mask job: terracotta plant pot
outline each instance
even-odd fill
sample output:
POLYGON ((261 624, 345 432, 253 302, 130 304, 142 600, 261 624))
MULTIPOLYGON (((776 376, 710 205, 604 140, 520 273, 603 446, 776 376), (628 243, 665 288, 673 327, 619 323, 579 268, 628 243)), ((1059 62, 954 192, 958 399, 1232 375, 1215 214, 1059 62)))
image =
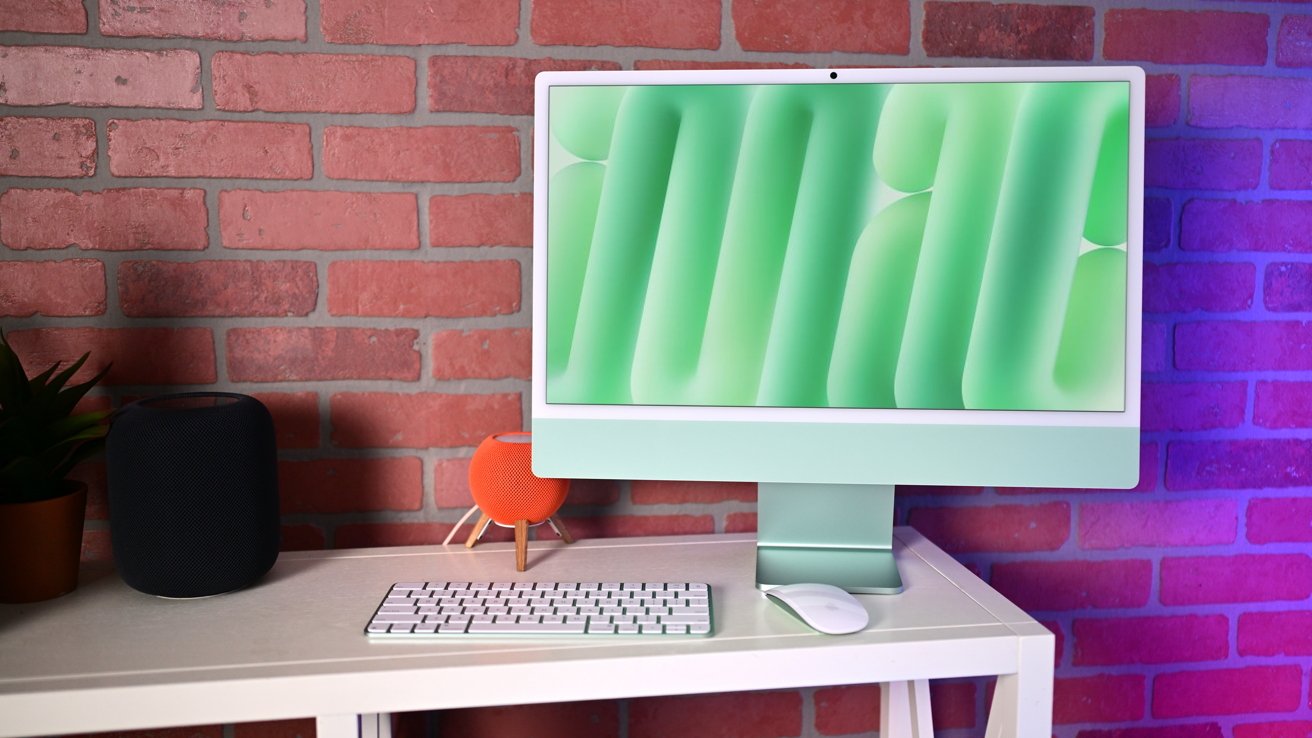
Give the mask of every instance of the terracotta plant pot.
POLYGON ((68 482, 68 494, 38 502, 0 503, 0 603, 23 603, 50 599, 73 591, 77 586, 87 491, 86 485, 79 482, 68 482))

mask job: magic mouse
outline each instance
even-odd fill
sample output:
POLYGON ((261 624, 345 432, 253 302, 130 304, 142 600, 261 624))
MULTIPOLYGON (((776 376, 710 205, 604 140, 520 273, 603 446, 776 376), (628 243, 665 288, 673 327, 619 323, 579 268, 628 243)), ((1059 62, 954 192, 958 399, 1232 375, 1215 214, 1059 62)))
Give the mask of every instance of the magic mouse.
POLYGON ((816 583, 801 583, 775 587, 765 591, 766 596, 772 599, 817 631, 828 634, 849 634, 863 629, 869 624, 869 615, 861 603, 852 595, 836 586, 816 583))

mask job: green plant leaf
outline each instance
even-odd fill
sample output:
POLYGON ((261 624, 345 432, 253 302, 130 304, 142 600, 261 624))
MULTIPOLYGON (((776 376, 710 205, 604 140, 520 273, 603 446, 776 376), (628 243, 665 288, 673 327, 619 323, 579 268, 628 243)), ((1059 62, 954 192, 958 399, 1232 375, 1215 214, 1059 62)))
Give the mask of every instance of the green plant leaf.
MULTIPOLYGON (((108 364, 86 382, 68 387, 59 396, 52 410, 56 413, 63 414, 72 413, 76 405, 89 391, 105 377, 112 367, 112 364, 108 364)), ((78 363, 79 367, 89 354, 83 356, 78 363)))
POLYGON ((28 401, 31 392, 27 377, 19 358, 0 331, 0 413, 13 412, 28 401))

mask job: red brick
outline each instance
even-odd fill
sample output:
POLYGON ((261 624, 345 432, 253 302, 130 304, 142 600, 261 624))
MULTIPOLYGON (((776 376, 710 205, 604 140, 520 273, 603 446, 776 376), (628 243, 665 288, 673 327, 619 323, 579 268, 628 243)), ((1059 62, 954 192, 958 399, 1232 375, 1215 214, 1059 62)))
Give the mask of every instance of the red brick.
POLYGON ((240 111, 359 113, 413 113, 416 105, 416 62, 408 57, 390 56, 316 54, 252 54, 217 52, 212 59, 213 88, 216 106, 221 110, 240 111))
POLYGON ((628 702, 628 738, 663 738, 680 735, 693 736, 731 735, 737 738, 799 736, 802 729, 802 698, 797 691, 771 691, 640 698, 628 702))
POLYGON ((1146 373, 1166 371, 1170 365, 1168 357, 1170 338, 1169 330, 1172 326, 1166 323, 1154 322, 1145 322, 1143 326, 1141 363, 1142 371, 1146 373))
POLYGON ((1250 542, 1260 544, 1280 542, 1312 542, 1312 498, 1304 497, 1287 497, 1285 498, 1256 498, 1249 502, 1247 513, 1247 537, 1250 542))
POLYGON ((1104 17, 1105 31, 1103 55, 1106 60, 1146 61, 1167 64, 1210 64, 1258 66, 1266 63, 1269 20, 1265 14, 1212 11, 1186 11, 1131 9, 1109 9, 1104 17))
POLYGON ((85 34, 88 27, 86 11, 81 0, 35 0, 31 2, 6 2, 0 5, 3 11, 0 15, 0 31, 18 31, 32 33, 85 34))
POLYGON ((1053 707, 1053 724, 1058 725, 1097 722, 1127 722, 1141 720, 1145 715, 1146 702, 1145 693, 1145 677, 1137 674, 1121 675, 1099 675, 1083 677, 1059 677, 1054 680, 1053 707))
POLYGON ((1302 439, 1252 439, 1226 441, 1174 441, 1169 444, 1166 476, 1167 488, 1173 490, 1252 489, 1267 487, 1300 487, 1308 484, 1307 441, 1302 439))
POLYGON ((1152 584, 1153 567, 1151 561, 1139 559, 1120 559, 1116 560, 1031 561, 996 563, 992 566, 990 581, 995 588, 1023 609, 1045 611, 1102 608, 1125 608, 1140 607, 1147 603, 1152 584))
POLYGON ((316 265, 309 261, 269 261, 207 260, 194 262, 145 261, 125 261, 118 268, 118 287, 121 309, 129 317, 271 316, 306 316, 314 309, 318 293, 316 265))
POLYGON ((475 378, 491 379, 510 378, 530 379, 531 375, 531 330, 526 328, 505 328, 501 329, 447 330, 435 333, 432 340, 433 376, 440 380, 475 378))
POLYGON ((89 177, 95 174, 97 145, 94 121, 82 118, 49 118, 0 116, 0 176, 23 176, 68 178, 89 177))
POLYGON ((1259 426, 1269 428, 1312 428, 1312 382, 1257 381, 1253 422, 1259 426))
POLYGON ((99 22, 101 33, 107 36, 178 38, 199 38, 229 41, 306 41, 306 0, 225 0, 221 2, 163 2, 144 7, 134 0, 100 0, 99 22))
POLYGON ((1216 723, 1192 723, 1190 724, 1160 725, 1148 727, 1124 727, 1096 730, 1081 730, 1076 734, 1076 738, 1224 738, 1220 725, 1216 723))
POLYGON ((469 485, 468 473, 470 461, 469 457, 438 459, 434 464, 434 491, 435 503, 438 508, 458 508, 463 510, 469 508, 473 503, 469 485))
POLYGON ((384 379, 414 381, 420 377, 420 357, 415 345, 419 334, 415 329, 323 328, 270 328, 234 328, 227 331, 227 367, 230 380, 256 382, 305 381, 351 379, 384 379))
POLYGON ((186 109, 200 109, 203 105, 200 81, 200 56, 196 51, 177 49, 152 51, 49 46, 0 46, 0 66, 3 70, 4 85, 0 87, 0 104, 20 106, 69 105, 100 107, 140 107, 186 109))
POLYGON ((976 702, 977 688, 973 682, 949 682, 935 680, 930 682, 931 711, 935 728, 944 730, 973 728, 977 726, 976 702))
POLYGON ((1204 321, 1178 324, 1176 328, 1176 368, 1186 370, 1237 371, 1270 370, 1312 370, 1312 323, 1296 321, 1204 321))
POLYGON ((737 40, 745 51, 786 52, 846 52, 907 55, 910 48, 910 10, 908 0, 820 0, 802 5, 783 0, 730 0, 737 40))
POLYGON ((141 120, 112 120, 107 124, 110 170, 116 176, 199 177, 275 179, 309 179, 313 173, 309 124, 215 120, 204 121, 145 119, 141 120))
POLYGON ((1303 554, 1243 554, 1231 556, 1168 557, 1162 558, 1160 594, 1162 603, 1168 605, 1186 605, 1293 600, 1303 600, 1312 595, 1312 559, 1303 554))
POLYGON ((1312 721, 1287 721, 1283 722, 1252 723, 1235 725, 1233 729, 1233 738, 1306 738, 1312 734, 1312 721))
POLYGON ((1252 202, 1241 202, 1229 200, 1194 199, 1187 202, 1183 208, 1180 249, 1190 251, 1312 252, 1312 202, 1292 200, 1271 200, 1252 202))
POLYGON ((207 226, 208 218, 204 191, 196 189, 129 188, 78 192, 54 189, 11 189, 0 195, 0 238, 12 249, 61 249, 73 246, 89 250, 203 250, 208 244, 207 226))
POLYGON ((1312 611, 1286 611, 1282 612, 1249 612, 1240 614, 1238 622, 1237 647, 1239 656, 1312 656, 1312 611))
POLYGON ((1143 246, 1145 251, 1151 252, 1164 250, 1171 245, 1174 226, 1173 211, 1171 201, 1165 198, 1147 197, 1144 201, 1143 246))
POLYGON ((1145 127, 1168 127, 1174 125, 1179 119, 1181 103, 1181 83, 1179 75, 1170 74, 1148 75, 1146 79, 1146 100, 1145 127))
POLYGON ((744 533, 757 531, 757 513, 730 513, 725 518, 724 533, 744 533))
POLYGON ((441 543, 453 526, 449 523, 356 523, 339 526, 333 537, 333 548, 355 548, 389 546, 432 545, 441 543))
POLYGON ((1272 189, 1301 190, 1312 189, 1312 141, 1294 140, 1277 140, 1272 144, 1269 176, 1272 189))
POLYGON ((207 328, 98 328, 47 328, 7 332, 6 337, 27 366, 47 367, 56 362, 69 362, 90 351, 90 357, 73 381, 84 381, 109 364, 114 365, 102 381, 104 385, 145 385, 210 384, 217 381, 215 354, 212 332, 207 328))
POLYGON ((1237 501, 1226 499, 1209 499, 1156 502, 1083 503, 1080 508, 1079 543, 1084 549, 1114 549, 1140 547, 1194 546, 1229 544, 1236 540, 1238 525, 1237 501))
POLYGON ((1203 128, 1312 128, 1312 80, 1293 78, 1275 78, 1251 76, 1208 76, 1196 75, 1191 78, 1189 88, 1188 122, 1193 126, 1203 128))
MULTIPOLYGON (((88 524, 84 528, 79 561, 88 562, 109 561, 112 557, 112 549, 109 534, 109 530, 101 528, 95 528, 88 524)), ((214 734, 214 738, 218 738, 218 734, 214 734)))
POLYGON ((329 126, 324 133, 324 171, 330 178, 416 182, 511 182, 520 176, 520 159, 518 135, 513 128, 493 126, 434 126, 407 128, 376 128, 329 126))
POLYGON ((1263 297, 1264 306, 1270 311, 1283 312, 1299 312, 1312 310, 1312 263, 1268 263, 1265 273, 1263 297))
POLYGON ((610 514, 585 516, 577 514, 565 515, 565 521, 571 533, 577 538, 600 538, 715 533, 714 518, 709 515, 618 515, 610 514))
POLYGON ((1073 621, 1074 650, 1073 665, 1078 666, 1099 666, 1129 664, 1152 664, 1222 660, 1227 658, 1229 649, 1229 620, 1223 615, 1183 615, 1185 616, 1078 619, 1073 621))
POLYGON ((321 27, 325 40, 331 43, 354 44, 394 44, 399 45, 462 44, 480 46, 514 45, 518 41, 519 0, 391 0, 383 4, 368 0, 321 0, 321 27))
POLYGON ((338 261, 330 264, 328 270, 328 308, 331 315, 403 317, 460 317, 502 315, 517 312, 520 307, 520 262, 509 260, 461 262, 359 261, 338 261))
POLYGON ((239 723, 233 725, 233 732, 234 738, 316 738, 316 726, 314 718, 239 723))
POLYGON ((1277 36, 1276 66, 1301 68, 1312 67, 1312 15, 1287 15, 1281 20, 1277 36))
POLYGON ((444 735, 491 738, 495 736, 532 736, 536 738, 617 738, 620 734, 619 701, 603 700, 447 710, 441 714, 441 730, 444 735))
POLYGON ((1065 501, 1034 505, 1002 505, 947 507, 919 507, 910 509, 907 522, 947 551, 963 553, 997 552, 1050 551, 1060 548, 1070 535, 1071 523, 1071 505, 1065 501))
POLYGON ((430 243, 434 246, 532 246, 532 195, 517 194, 504 194, 439 195, 429 199, 429 221, 430 243))
POLYGON ((926 54, 931 57, 999 58, 1003 59, 1092 60, 1094 45, 1094 8, 1079 6, 1049 6, 1013 3, 969 2, 945 2, 931 0, 924 4, 924 28, 922 39, 926 54))
POLYGON ((1255 188, 1259 184, 1263 155, 1262 141, 1255 139, 1158 139, 1147 141, 1145 149, 1145 186, 1179 189, 1246 190, 1255 188))
POLYGON ((283 461, 279 462, 280 500, 282 514, 317 513, 329 514, 334 513, 420 510, 423 502, 423 485, 422 462, 418 457, 399 457, 318 459, 305 461, 283 461))
MULTIPOLYGON (((872 732, 878 730, 880 717, 880 687, 872 684, 832 687, 817 689, 814 694, 815 714, 815 731, 824 736, 872 732)), ((947 682, 936 680, 930 682, 930 700, 933 722, 936 731, 975 727, 977 722, 975 702, 977 693, 976 684, 969 682, 947 682)))
POLYGON ((1165 718, 1207 715, 1226 715, 1268 712, 1289 712, 1298 709, 1302 690, 1302 674, 1299 666, 1289 665, 1206 670, 1158 674, 1152 683, 1152 715, 1157 718, 1165 718))
POLYGON ((418 202, 415 194, 400 192, 367 192, 226 190, 219 193, 219 216, 221 236, 225 247, 235 249, 291 250, 307 249, 326 250, 413 250, 418 248, 418 202))
POLYGON ((334 394, 330 399, 333 444, 346 448, 426 448, 473 447, 492 433, 521 429, 523 423, 521 397, 518 393, 470 394, 350 392, 334 394))
POLYGON ((532 5, 531 35, 534 42, 541 45, 596 46, 632 46, 677 49, 720 49, 721 0, 627 0, 620 4, 607 0, 537 0, 532 5))
POLYGON ((441 112, 478 112, 517 115, 531 115, 534 110, 534 81, 537 74, 543 71, 613 70, 620 69, 619 63, 610 61, 548 58, 530 59, 511 57, 434 55, 428 59, 429 110, 441 112))
POLYGON ((27 317, 35 315, 54 317, 103 315, 106 308, 106 285, 104 264, 98 260, 86 259, 73 259, 65 261, 0 261, 0 317, 27 317))
POLYGON ((611 505, 618 502, 620 493, 620 483, 613 480, 581 479, 575 479, 570 482, 568 494, 565 504, 569 506, 592 506, 611 505))
POLYGON ((317 525, 302 524, 298 525, 282 525, 280 529, 281 539, 279 547, 281 551, 309 551, 322 550, 326 548, 326 537, 324 531, 317 525))
POLYGON ((1145 382, 1142 387, 1142 415, 1141 424, 1144 431, 1190 431, 1237 427, 1243 423, 1247 394, 1247 382, 1145 382))
POLYGON ((753 483, 666 481, 645 481, 635 480, 630 483, 630 494, 632 502, 639 505, 656 504, 711 504, 723 502, 755 502, 757 498, 757 486, 753 483))
POLYGON ((1251 307, 1255 289, 1256 268, 1252 263, 1202 262, 1185 262, 1162 264, 1145 263, 1144 268, 1143 309, 1148 312, 1240 312, 1251 307))
POLYGON ((640 70, 697 70, 720 69, 799 69, 812 68, 808 64, 797 62, 767 61, 715 61, 664 59, 639 59, 634 64, 634 68, 640 70))
MULTIPOLYGON (((107 521, 109 517, 107 489, 107 477, 106 464, 102 461, 83 462, 74 467, 68 478, 87 484, 87 489, 86 521, 107 521)), ((112 409, 106 401, 105 407, 97 409, 108 410, 112 409)), ((77 410, 82 411, 81 402, 77 410)))
POLYGON ((269 392, 265 393, 251 393, 253 397, 265 405, 273 417, 278 449, 298 449, 317 448, 320 442, 318 394, 314 392, 269 392))

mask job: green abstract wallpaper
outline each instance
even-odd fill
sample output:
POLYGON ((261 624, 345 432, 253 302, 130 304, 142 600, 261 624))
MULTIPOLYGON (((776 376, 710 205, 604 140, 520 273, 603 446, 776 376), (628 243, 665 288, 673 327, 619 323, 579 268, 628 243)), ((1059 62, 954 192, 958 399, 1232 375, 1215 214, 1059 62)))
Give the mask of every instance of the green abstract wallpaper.
POLYGON ((1120 82, 1042 82, 1038 83, 607 86, 553 87, 550 100, 547 278, 547 402, 581 404, 1120 411, 1124 405, 1129 86, 1120 82))

